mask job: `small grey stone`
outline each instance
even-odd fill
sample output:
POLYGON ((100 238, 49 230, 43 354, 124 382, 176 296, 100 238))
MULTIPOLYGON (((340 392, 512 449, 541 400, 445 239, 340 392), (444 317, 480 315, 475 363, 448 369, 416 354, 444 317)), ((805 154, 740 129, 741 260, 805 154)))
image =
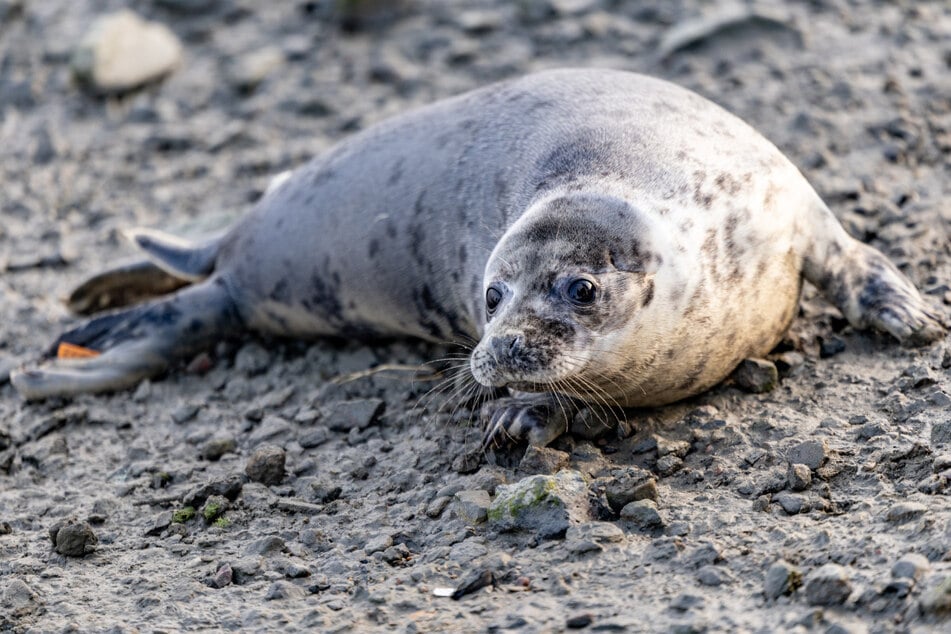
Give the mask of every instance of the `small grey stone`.
POLYGON ((210 523, 222 516, 230 507, 230 503, 228 499, 220 495, 213 495, 208 497, 200 512, 205 521, 210 523))
POLYGON ((733 378, 738 387, 748 392, 755 393, 764 393, 772 390, 777 386, 779 374, 775 364, 763 359, 744 359, 733 373, 733 378))
POLYGON ((204 459, 211 461, 216 461, 226 454, 235 452, 237 447, 236 441, 234 437, 230 436, 220 436, 210 439, 204 443, 201 450, 201 454, 204 459))
POLYGON ((393 541, 392 536, 385 534, 383 535, 379 535, 371 539, 364 547, 364 552, 368 555, 372 555, 373 553, 385 551, 385 550, 393 545, 393 541))
POLYGON ((357 399, 332 403, 321 409, 323 419, 331 430, 341 432, 348 432, 353 429, 363 430, 373 424, 385 409, 385 402, 380 399, 373 398, 369 399, 357 399))
POLYGON ((827 449, 823 441, 811 440, 800 443, 788 451, 787 456, 788 461, 793 464, 804 464, 810 469, 814 471, 822 466, 828 460, 827 449))
POLYGON ((774 497, 775 501, 779 504, 788 515, 794 515, 803 511, 804 507, 804 501, 802 496, 785 492, 779 492, 774 497))
POLYGON ((612 523, 600 521, 595 521, 591 522, 587 522, 569 527, 566 533, 566 540, 588 540, 599 544, 608 543, 616 543, 624 541, 624 533, 619 527, 612 523))
POLYGON ((284 479, 286 455, 284 449, 271 445, 266 445, 256 450, 249 458, 247 462, 245 472, 251 480, 267 485, 277 485, 284 479))
POLYGON ((903 502, 894 505, 887 510, 886 517, 887 522, 902 523, 916 519, 928 512, 928 507, 923 504, 915 502, 903 502))
POLYGON ((657 470, 659 474, 665 477, 669 477, 679 471, 684 467, 684 463, 682 459, 672 454, 668 454, 658 459, 657 464, 657 470))
POLYGON ((438 496, 431 501, 427 506, 426 511, 427 516, 433 519, 440 517, 453 498, 447 496, 438 496))
POLYGON ((933 423, 931 431, 930 440, 932 446, 947 445, 951 445, 951 420, 941 421, 933 423))
POLYGON ((543 474, 547 475, 552 474, 568 466, 570 458, 568 453, 547 447, 537 447, 530 444, 525 453, 518 466, 519 471, 526 474, 543 474))
POLYGON ((795 591, 802 584, 802 574, 800 570, 786 561, 780 560, 771 565, 766 573, 764 584, 764 594, 769 599, 774 599, 784 594, 788 594, 795 591))
POLYGON ((325 427, 319 427, 305 433, 297 439, 302 448, 307 449, 313 448, 321 445, 327 442, 331 436, 330 432, 325 427))
POLYGON ((383 553, 382 557, 384 561, 392 566, 400 565, 407 561, 412 554, 404 543, 400 543, 386 549, 383 553))
POLYGON ((593 616, 589 613, 584 613, 571 616, 566 619, 566 629, 582 629, 588 627, 593 621, 593 616))
POLYGON ((305 515, 316 515, 320 513, 324 510, 323 506, 306 502, 306 501, 295 498, 280 498, 274 503, 274 507, 280 510, 290 513, 295 513, 305 515))
POLYGON ((810 486, 812 478, 811 470, 807 465, 794 463, 789 465, 788 478, 789 487, 794 491, 802 491, 806 489, 810 486))
POLYGON ((211 495, 221 495, 233 501, 240 495, 244 485, 244 481, 241 476, 235 474, 213 480, 199 486, 191 490, 183 496, 182 501, 183 505, 187 506, 198 507, 211 495))
POLYGON ((232 570, 233 582, 239 585, 243 585, 259 574, 260 574, 262 561, 261 557, 257 555, 243 557, 230 563, 230 567, 232 570))
POLYGON ((269 600, 301 599, 307 596, 307 591, 303 588, 291 582, 281 580, 273 582, 268 589, 264 599, 269 600))
POLYGON ((728 572, 722 568, 712 565, 705 565, 698 570, 697 575, 698 581, 703 585, 714 587, 729 583, 732 580, 728 572))
POLYGON ((249 544, 245 549, 245 554, 250 555, 265 555, 282 552, 286 549, 286 545, 283 539, 275 535, 271 535, 257 539, 249 544))
POLYGON ((821 339, 820 348, 820 358, 828 358, 840 354, 846 350, 846 343, 839 337, 833 336, 827 339, 821 339))
POLYGON ((50 536, 56 552, 69 557, 81 557, 95 550, 98 539, 91 526, 87 523, 68 520, 54 525, 50 530, 50 536))
MULTIPOLYGON (((37 595, 33 589, 22 580, 18 578, 11 578, 6 584, 3 589, 2 598, 2 604, 8 614, 21 614, 29 610, 32 604, 37 603, 37 595)), ((13 625, 8 622, 7 627, 13 625)), ((11 631, 15 629, 11 627, 11 631)))
POLYGON ((488 491, 478 490, 464 490, 460 491, 455 494, 454 510, 463 520, 470 524, 478 524, 487 521, 488 511, 491 504, 491 500, 488 491))
POLYGON ((535 532, 542 538, 553 538, 562 536, 570 525, 590 520, 587 487, 584 478, 579 472, 565 469, 552 476, 538 475, 527 477, 513 484, 498 486, 495 497, 488 511, 488 520, 495 530, 506 531, 522 530, 535 532))
POLYGON ((261 374, 267 370, 271 363, 271 354, 259 344, 254 342, 244 344, 236 354, 234 364, 235 370, 249 377, 261 374))
POLYGON ((689 453, 691 446, 689 442, 682 440, 671 440, 657 436, 655 436, 657 447, 658 456, 661 457, 668 455, 673 455, 679 458, 683 458, 689 453))
POLYGON ((653 529, 663 527, 666 523, 657 508, 656 504, 653 500, 645 499, 631 502, 623 507, 619 515, 623 519, 632 521, 638 527, 644 529, 653 529))
POLYGON ((920 581, 924 574, 932 568, 927 558, 919 554, 912 553, 904 556, 897 561, 891 569, 891 573, 894 578, 906 578, 920 581))
POLYGON ((170 415, 172 421, 176 424, 182 424, 191 420, 197 415, 200 409, 199 405, 189 404, 182 404, 173 409, 170 415))
POLYGON ((163 511, 156 516, 150 527, 146 532, 146 536, 155 536, 160 534, 167 529, 172 522, 173 515, 173 511, 163 511))
POLYGON ((812 572, 805 581, 805 596, 811 605, 832 606, 844 603, 852 592, 852 585, 847 570, 838 564, 829 563, 812 572))

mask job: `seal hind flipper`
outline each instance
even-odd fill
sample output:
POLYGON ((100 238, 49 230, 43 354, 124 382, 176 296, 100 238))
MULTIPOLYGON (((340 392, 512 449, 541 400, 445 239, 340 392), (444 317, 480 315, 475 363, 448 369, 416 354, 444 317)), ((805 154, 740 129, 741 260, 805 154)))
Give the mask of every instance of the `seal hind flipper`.
POLYGON ((95 275, 76 287, 65 300, 66 305, 74 314, 89 315, 111 309, 121 308, 176 291, 190 282, 170 274, 149 260, 143 260, 121 265, 95 275))
POLYGON ((527 394, 491 401, 485 404, 480 413, 484 429, 482 445, 483 451, 524 441, 532 446, 545 447, 568 430, 570 422, 577 410, 577 405, 573 399, 548 393, 542 394, 527 394))
POLYGON ((113 391, 132 387, 141 380, 159 374, 173 362, 241 329, 242 323, 225 282, 219 277, 177 292, 167 298, 100 316, 60 336, 46 355, 52 356, 60 343, 67 343, 101 352, 99 356, 86 359, 53 359, 35 368, 29 368, 11 373, 11 382, 21 395, 30 400, 92 392, 113 391))
POLYGON ((191 282, 195 282, 205 279, 213 272, 220 245, 220 236, 216 236, 198 244, 160 230, 139 228, 126 231, 126 237, 140 248, 154 264, 174 277, 191 282))

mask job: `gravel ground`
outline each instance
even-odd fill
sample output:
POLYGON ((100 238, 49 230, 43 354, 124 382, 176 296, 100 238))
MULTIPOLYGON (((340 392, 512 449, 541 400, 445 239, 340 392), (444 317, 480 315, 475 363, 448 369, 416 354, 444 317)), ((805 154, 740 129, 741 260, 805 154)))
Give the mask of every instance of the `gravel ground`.
POLYGON ((800 315, 776 360, 781 382, 771 392, 752 394, 759 368, 690 401, 654 410, 628 412, 619 427, 601 432, 583 424, 548 450, 480 456, 468 404, 425 394, 432 386, 405 373, 358 374, 380 363, 416 364, 444 353, 404 342, 383 347, 259 340, 228 343, 132 393, 24 404, 5 380, 10 368, 44 348, 73 318, 59 301, 83 277, 133 254, 120 232, 135 225, 173 227, 197 218, 240 214, 261 194, 271 175, 296 166, 358 129, 415 105, 531 70, 560 66, 609 66, 657 74, 698 91, 750 121, 799 165, 852 233, 886 252, 948 315, 951 298, 951 9, 947 3, 826 0, 782 5, 608 0, 414 1, 391 3, 386 15, 332 12, 329 2, 226 0, 0 0, 0 460, 0 631, 314 630, 319 631, 744 631, 903 632, 946 631, 951 613, 951 344, 904 350, 883 336, 852 332, 836 311, 807 288, 800 315), (181 40, 183 61, 165 80, 109 95, 73 81, 69 59, 94 19, 128 4, 146 19, 163 23, 181 40))

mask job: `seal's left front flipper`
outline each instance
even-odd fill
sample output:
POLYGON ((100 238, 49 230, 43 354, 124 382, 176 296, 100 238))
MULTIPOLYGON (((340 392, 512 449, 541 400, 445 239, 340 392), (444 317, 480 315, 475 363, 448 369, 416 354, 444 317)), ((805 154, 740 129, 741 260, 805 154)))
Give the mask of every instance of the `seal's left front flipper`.
POLYGON ((826 234, 812 243, 804 261, 804 276, 840 309, 850 324, 859 329, 872 328, 889 333, 906 345, 924 345, 947 336, 947 323, 937 310, 929 305, 911 282, 879 251, 848 236, 838 223, 827 222, 826 216, 831 219, 831 212, 825 209, 818 222, 826 234))
POLYGON ((568 430, 571 420, 578 409, 577 403, 568 397, 549 394, 531 394, 499 399, 485 404, 482 409, 481 416, 484 430, 483 443, 483 450, 527 440, 530 446, 545 447, 568 430))

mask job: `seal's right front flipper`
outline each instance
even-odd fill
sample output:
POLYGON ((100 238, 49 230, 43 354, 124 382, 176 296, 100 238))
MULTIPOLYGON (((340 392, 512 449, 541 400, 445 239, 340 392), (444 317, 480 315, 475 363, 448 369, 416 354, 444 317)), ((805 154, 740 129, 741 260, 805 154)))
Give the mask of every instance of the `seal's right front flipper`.
POLYGON ((21 395, 28 400, 127 389, 145 378, 159 374, 175 361, 209 346, 218 340, 240 330, 242 325, 234 303, 223 279, 217 277, 200 284, 186 288, 164 299, 98 317, 63 335, 55 342, 48 356, 54 356, 62 343, 84 348, 99 354, 90 358, 78 359, 54 358, 38 366, 11 373, 11 382, 21 395))

